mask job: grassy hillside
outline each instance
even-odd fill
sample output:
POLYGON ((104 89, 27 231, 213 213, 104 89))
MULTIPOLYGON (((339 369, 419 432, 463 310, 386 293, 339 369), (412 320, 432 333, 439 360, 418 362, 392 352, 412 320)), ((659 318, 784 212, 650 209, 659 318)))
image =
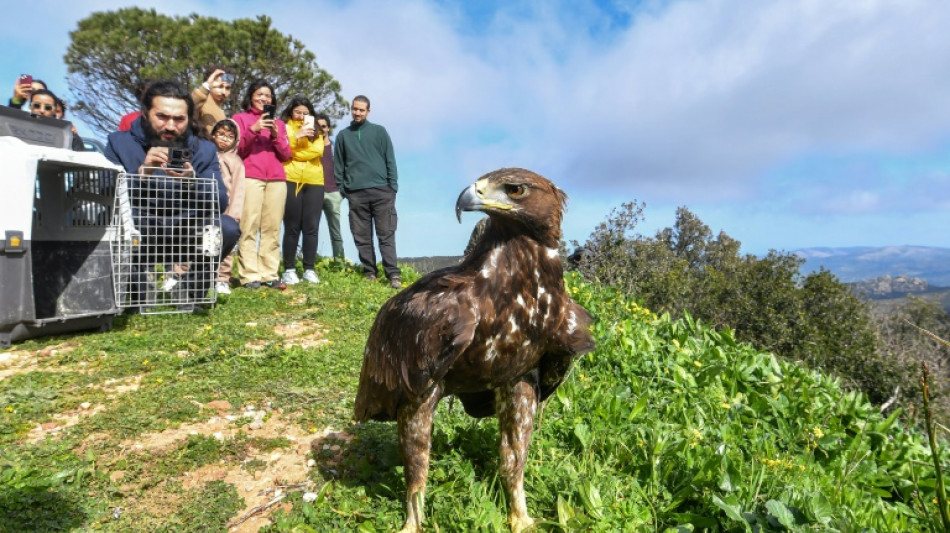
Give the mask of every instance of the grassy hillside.
MULTIPOLYGON (((394 291, 325 264, 320 266, 321 285, 299 285, 286 292, 241 290, 207 314, 120 317, 113 332, 27 341, 0 357, 0 531, 258 531, 392 531, 402 525, 404 487, 393 423, 353 424, 349 421, 365 338, 379 305, 394 291)), ((923 436, 890 413, 885 418, 860 395, 842 391, 836 381, 735 342, 730 331, 716 332, 689 321, 658 317, 615 293, 592 287, 569 275, 569 289, 596 317, 597 350, 580 361, 569 381, 544 408, 526 468, 527 504, 541 531, 942 531, 937 512, 934 465, 923 436)), ((507 509, 496 466, 496 421, 472 421, 458 406, 444 400, 436 420, 427 507, 427 531, 504 531, 507 509)), ((950 454, 941 452, 940 463, 950 465, 950 454)))

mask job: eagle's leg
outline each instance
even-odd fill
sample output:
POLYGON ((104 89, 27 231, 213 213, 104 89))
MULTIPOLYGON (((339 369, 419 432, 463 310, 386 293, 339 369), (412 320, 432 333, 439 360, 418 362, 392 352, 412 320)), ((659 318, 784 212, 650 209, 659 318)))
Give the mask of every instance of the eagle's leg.
POLYGON ((407 520, 400 533, 413 533, 420 532, 424 517, 424 503, 425 487, 428 473, 433 419, 437 404, 441 397, 441 387, 436 385, 421 397, 410 401, 398 407, 398 435, 404 468, 404 475, 407 487, 407 520))
POLYGON ((534 424, 534 419, 537 407, 537 393, 534 385, 522 380, 506 387, 500 387, 495 390, 495 404, 500 428, 500 468, 503 482, 509 498, 509 522, 512 532, 518 533, 534 524, 528 513, 526 505, 523 481, 523 476, 526 459, 534 424))

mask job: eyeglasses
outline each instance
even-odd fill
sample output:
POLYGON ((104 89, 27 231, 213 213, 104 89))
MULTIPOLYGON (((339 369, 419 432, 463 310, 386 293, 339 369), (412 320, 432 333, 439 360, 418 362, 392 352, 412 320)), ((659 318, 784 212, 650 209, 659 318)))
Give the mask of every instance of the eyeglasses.
POLYGON ((49 104, 44 104, 37 102, 31 104, 31 109, 35 110, 39 110, 41 109, 47 111, 51 111, 54 109, 53 105, 49 104))

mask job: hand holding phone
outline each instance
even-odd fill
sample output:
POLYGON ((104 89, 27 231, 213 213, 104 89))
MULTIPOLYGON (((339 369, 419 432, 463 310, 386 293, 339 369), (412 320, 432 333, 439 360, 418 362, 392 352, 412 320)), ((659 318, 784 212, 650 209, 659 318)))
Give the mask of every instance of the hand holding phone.
POLYGON ((269 118, 273 119, 276 118, 276 105, 270 104, 264 104, 263 107, 263 115, 269 115, 269 118))
POLYGON ((29 99, 32 93, 32 87, 33 77, 29 74, 21 74, 16 83, 14 89, 14 99, 24 101, 29 99))

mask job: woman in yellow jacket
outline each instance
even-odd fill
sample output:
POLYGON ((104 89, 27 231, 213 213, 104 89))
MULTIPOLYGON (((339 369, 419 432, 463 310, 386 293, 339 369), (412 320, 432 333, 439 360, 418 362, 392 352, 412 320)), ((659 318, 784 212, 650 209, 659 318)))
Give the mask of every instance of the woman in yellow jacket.
POLYGON ((287 134, 293 157, 284 163, 287 181, 287 196, 283 221, 284 229, 282 248, 285 270, 281 280, 288 286, 300 282, 296 269, 298 242, 302 233, 303 280, 312 283, 320 282, 314 270, 318 239, 319 227, 324 197, 324 175, 321 161, 324 149, 324 140, 314 127, 315 112, 311 102, 305 97, 299 95, 293 98, 281 117, 286 124, 287 134))

